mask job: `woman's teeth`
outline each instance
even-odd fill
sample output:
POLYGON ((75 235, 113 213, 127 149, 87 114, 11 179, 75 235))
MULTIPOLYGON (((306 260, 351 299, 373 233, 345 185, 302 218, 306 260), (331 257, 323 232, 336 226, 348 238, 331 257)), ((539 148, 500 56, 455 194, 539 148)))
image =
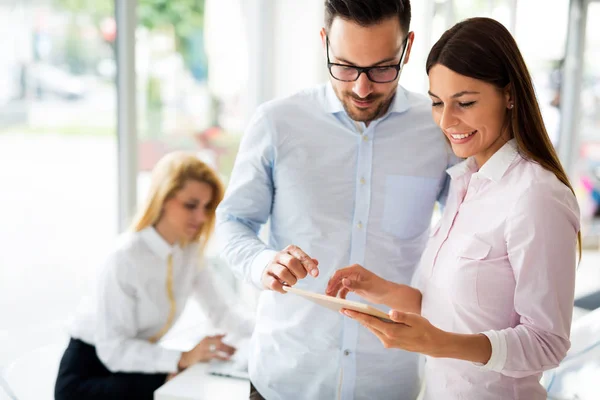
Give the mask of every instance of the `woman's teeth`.
POLYGON ((476 130, 470 133, 464 134, 460 134, 454 135, 456 134, 451 134, 452 138, 455 139, 459 140, 460 139, 464 139, 472 135, 477 132, 476 130))

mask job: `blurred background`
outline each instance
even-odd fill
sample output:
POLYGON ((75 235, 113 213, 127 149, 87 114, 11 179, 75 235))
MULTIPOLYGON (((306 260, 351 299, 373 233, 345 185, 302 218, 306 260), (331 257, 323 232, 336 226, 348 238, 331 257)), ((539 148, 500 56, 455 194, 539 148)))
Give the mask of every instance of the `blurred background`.
MULTIPOLYGON (((319 34, 323 19, 323 0, 0 0, 0 372, 28 354, 63 341, 66 321, 90 287, 96 268, 120 231, 126 228, 133 209, 147 191, 149 172, 164 153, 178 149, 192 150, 216 169, 227 183, 245 124, 258 104, 328 80, 319 34)), ((463 18, 485 15, 499 20, 514 34, 532 74, 547 128, 574 183, 582 210, 585 251, 578 275, 578 297, 599 290, 600 198, 600 1, 585 0, 414 0, 412 29, 416 37, 410 62, 402 73, 401 84, 411 90, 426 93, 425 58, 432 45, 446 29, 463 18)), ((251 304, 253 291, 239 284, 218 261, 212 246, 208 256, 230 290, 238 292, 251 304)), ((192 306, 186 323, 188 328, 200 323, 203 317, 192 306)))

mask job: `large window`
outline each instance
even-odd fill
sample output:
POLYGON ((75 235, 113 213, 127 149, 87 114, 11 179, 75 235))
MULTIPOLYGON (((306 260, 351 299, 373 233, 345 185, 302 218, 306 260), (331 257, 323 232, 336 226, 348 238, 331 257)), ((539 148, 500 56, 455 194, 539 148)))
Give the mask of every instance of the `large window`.
POLYGON ((0 2, 0 159, 0 241, 1 245, 0 258, 0 368, 26 353, 63 335, 66 320, 87 288, 87 283, 97 263, 116 232, 116 100, 114 51, 114 20, 109 19, 113 8, 113 0, 93 0, 94 6, 80 7, 77 1, 15 1, 0 2))
MULTIPOLYGON (((600 23, 600 2, 596 1, 589 4, 587 12, 587 18, 584 57, 582 88, 580 96, 582 118, 581 133, 581 140, 584 142, 591 142, 600 143, 600 23)), ((598 173, 600 179, 600 171, 598 173)))
MULTIPOLYGON (((84 296, 92 288, 94 274, 118 234, 117 192, 118 188, 117 137, 116 43, 117 27, 113 0, 76 0, 18 1, 0 3, 0 43, 3 53, 0 63, 0 180, 2 184, 0 238, 0 307, 3 316, 0 329, 0 370, 34 349, 64 339, 68 320, 84 296)), ((150 172, 158 159, 168 151, 179 149, 192 151, 215 168, 226 183, 229 177, 246 117, 247 52, 240 2, 236 0, 218 1, 177 0, 166 2, 139 0, 137 4, 136 51, 136 91, 138 138, 138 201, 146 195, 150 172), (211 15, 211 24, 205 23, 207 15, 211 15)), ((221 267, 224 276, 234 285, 234 279, 221 267)))
POLYGON ((517 3, 515 31, 514 33, 533 79, 537 96, 549 136, 554 144, 558 146, 559 138, 559 130, 561 111, 558 98, 560 90, 561 71, 565 56, 568 24, 569 0, 560 0, 553 2, 552 7, 548 7, 548 3, 542 0, 530 0, 517 3), (537 19, 536 24, 531 23, 532 16, 538 15, 541 8, 544 8, 544 17, 537 19))
POLYGON ((600 2, 590 2, 587 11, 587 18, 581 82, 581 91, 579 95, 579 103, 580 107, 577 115, 579 123, 579 137, 574 146, 579 156, 576 162, 576 170, 580 176, 577 184, 582 202, 582 219, 584 226, 583 230, 588 238, 588 243, 595 246, 599 244, 600 230, 600 26, 597 22, 600 18, 600 2))
POLYGON ((433 18, 431 22, 431 45, 452 25, 462 20, 473 17, 487 17, 496 19, 507 27, 511 31, 517 42, 524 57, 532 76, 546 125, 552 141, 558 144, 558 132, 560 121, 560 112, 556 104, 556 98, 558 91, 559 70, 565 55, 565 50, 568 20, 569 0, 556 0, 550 8, 545 0, 516 1, 512 0, 446 0, 433 2, 433 18), (540 15, 540 9, 544 9, 544 17, 537 19, 535 24, 531 24, 531 16, 540 15))
POLYGON ((230 174, 245 116, 245 81, 247 77, 247 69, 244 40, 230 40, 244 37, 242 20, 238 2, 209 2, 193 0, 178 0, 164 3, 146 0, 140 0, 138 6, 138 26, 136 32, 136 61, 138 94, 137 98, 139 175, 138 180, 138 201, 142 200, 146 193, 149 173, 162 155, 173 150, 186 150, 196 152, 198 156, 218 171, 223 179, 227 180, 230 174), (208 12, 215 23, 207 25, 205 16, 208 12), (215 21, 228 20, 229 24, 220 24, 215 21), (218 28, 226 26, 227 30, 218 28))
MULTIPOLYGON (((137 9, 138 23, 136 29, 136 73, 137 95, 138 157, 137 200, 140 205, 144 200, 149 186, 151 171, 159 159, 168 152, 175 150, 186 150, 194 153, 218 172, 224 182, 228 181, 234 162, 246 115, 245 107, 247 71, 247 61, 244 37, 244 28, 239 1, 176 0, 167 2, 139 0, 137 9)), ((214 242, 206 248, 209 262, 235 288, 236 282, 228 269, 224 267, 217 256, 214 242)))

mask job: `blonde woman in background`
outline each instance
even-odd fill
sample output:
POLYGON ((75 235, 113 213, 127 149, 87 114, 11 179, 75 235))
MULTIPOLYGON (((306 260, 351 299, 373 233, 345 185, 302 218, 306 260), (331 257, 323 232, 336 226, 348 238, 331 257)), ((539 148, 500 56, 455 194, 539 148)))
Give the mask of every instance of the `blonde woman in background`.
POLYGON ((236 350, 222 341, 223 335, 205 337, 191 351, 183 352, 163 348, 157 343, 169 330, 178 319, 188 298, 193 294, 214 326, 241 335, 251 335, 254 321, 232 311, 214 285, 210 272, 200 267, 204 246, 212 234, 215 220, 215 210, 223 196, 223 187, 215 172, 191 154, 176 152, 167 155, 160 160, 153 171, 150 192, 145 205, 140 211, 130 231, 121 237, 117 246, 109 255, 100 272, 97 282, 97 292, 91 304, 83 305, 77 313, 70 330, 71 339, 61 361, 55 388, 55 400, 80 399, 152 399, 154 391, 176 373, 196 363, 208 361, 214 358, 228 359, 236 350))

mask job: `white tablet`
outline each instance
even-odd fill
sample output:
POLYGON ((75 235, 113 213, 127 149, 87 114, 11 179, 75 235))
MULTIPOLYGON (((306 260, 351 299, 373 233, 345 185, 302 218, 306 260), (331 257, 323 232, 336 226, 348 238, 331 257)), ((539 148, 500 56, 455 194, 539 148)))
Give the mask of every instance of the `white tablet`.
POLYGON ((352 310, 373 316, 385 321, 386 322, 393 322, 389 317, 389 315, 369 305, 336 297, 329 296, 299 289, 287 286, 283 286, 284 290, 290 293, 301 296, 309 300, 322 306, 338 312, 342 309, 347 309, 352 310))

